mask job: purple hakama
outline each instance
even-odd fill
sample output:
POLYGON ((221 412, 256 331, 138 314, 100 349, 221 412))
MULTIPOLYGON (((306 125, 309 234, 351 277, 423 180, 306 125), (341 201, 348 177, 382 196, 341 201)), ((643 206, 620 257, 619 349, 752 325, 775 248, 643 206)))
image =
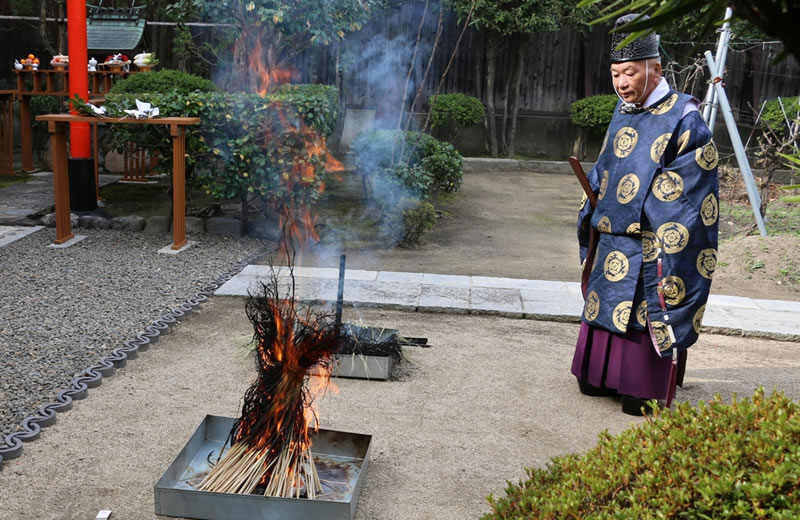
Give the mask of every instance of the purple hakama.
MULTIPOLYGON (((612 389, 621 394, 640 398, 665 400, 668 394, 670 370, 672 362, 671 357, 663 358, 656 353, 649 334, 631 329, 624 335, 618 335, 582 322, 571 369, 573 375, 595 387, 612 389)), ((686 360, 686 350, 679 354, 677 385, 682 386, 686 360)))

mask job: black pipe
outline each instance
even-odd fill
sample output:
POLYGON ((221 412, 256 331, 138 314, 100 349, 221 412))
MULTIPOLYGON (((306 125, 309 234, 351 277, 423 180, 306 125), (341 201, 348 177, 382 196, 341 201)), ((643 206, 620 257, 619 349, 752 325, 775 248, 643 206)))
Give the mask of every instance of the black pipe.
POLYGON ((335 318, 335 333, 338 335, 342 320, 343 297, 345 272, 346 255, 342 254, 340 257, 338 287, 335 318))

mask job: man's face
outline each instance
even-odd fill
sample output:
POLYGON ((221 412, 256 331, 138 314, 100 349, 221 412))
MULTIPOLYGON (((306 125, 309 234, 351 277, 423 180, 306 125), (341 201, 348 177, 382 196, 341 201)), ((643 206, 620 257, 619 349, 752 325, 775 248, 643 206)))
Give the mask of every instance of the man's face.
POLYGON ((657 84, 660 77, 660 63, 644 60, 611 64, 611 71, 612 81, 615 88, 624 101, 628 103, 640 103, 644 102, 657 84), (647 72, 648 66, 651 70, 647 72))

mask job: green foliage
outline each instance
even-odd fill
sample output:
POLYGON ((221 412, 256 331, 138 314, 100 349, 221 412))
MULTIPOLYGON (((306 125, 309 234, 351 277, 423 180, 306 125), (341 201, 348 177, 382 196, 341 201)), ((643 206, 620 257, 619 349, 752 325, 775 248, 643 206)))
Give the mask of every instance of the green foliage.
POLYGON ((761 117, 761 124, 774 132, 780 136, 789 136, 789 130, 787 120, 790 123, 796 119, 800 113, 800 97, 781 97, 780 101, 776 98, 768 100, 763 110, 761 117), (782 103, 783 109, 781 107, 782 103))
POLYGON ((442 129, 448 132, 448 140, 453 141, 459 130, 477 124, 482 121, 485 113, 484 107, 481 101, 474 97, 459 93, 434 95, 430 98, 431 110, 431 124, 433 129, 442 129))
POLYGON ((724 403, 718 395, 708 403, 701 402, 696 408, 684 403, 671 410, 658 413, 644 423, 614 436, 602 432, 596 446, 584 455, 572 454, 555 458, 543 469, 528 469, 528 481, 507 485, 506 497, 489 499, 493 512, 484 516, 484 520, 534 518, 638 519, 643 518, 752 519, 758 518, 791 519, 800 515, 800 405, 777 391, 766 398, 763 389, 758 389, 751 398, 724 403))
POLYGON ((33 149, 39 151, 43 151, 49 138, 48 123, 34 120, 36 116, 47 114, 55 114, 65 112, 65 108, 62 97, 54 96, 30 96, 30 108, 32 121, 32 139, 33 149))
POLYGON ((294 0, 179 0, 180 12, 203 12, 209 20, 231 23, 238 29, 248 26, 272 26, 287 36, 292 36, 295 43, 298 39, 324 44, 344 38, 345 33, 359 30, 362 26, 382 4, 382 0, 323 0, 312 2, 298 2, 294 0))
POLYGON ((184 95, 194 91, 211 92, 218 90, 212 82, 195 75, 177 70, 164 69, 157 71, 140 72, 115 83, 108 93, 109 95, 129 93, 174 93, 184 95))
MULTIPOLYGON (((199 117, 202 123, 188 128, 186 142, 186 158, 192 172, 191 182, 217 199, 229 199, 256 192, 283 208, 307 206, 316 202, 325 179, 326 148, 325 140, 331 134, 336 115, 336 91, 335 87, 298 86, 264 97, 252 94, 193 91, 187 94, 174 92, 142 94, 108 94, 106 106, 110 116, 119 116, 123 109, 134 108, 136 98, 159 107, 161 116, 199 117)), ((162 157, 171 157, 171 139, 167 129, 159 125, 112 125, 115 142, 120 147, 124 142, 133 141, 145 148, 158 150, 162 157)))
POLYGON ((450 6, 462 19, 472 10, 471 25, 507 36, 513 34, 526 34, 551 31, 557 30, 565 22, 581 27, 586 23, 597 13, 595 7, 576 9, 577 0, 474 0, 446 0, 446 5, 450 6))
POLYGON ((441 142, 429 135, 416 132, 404 132, 396 130, 372 130, 363 132, 356 137, 351 148, 354 154, 357 168, 364 174, 371 175, 388 183, 403 187, 412 197, 426 199, 433 197, 437 194, 457 191, 460 187, 463 175, 463 159, 451 144, 441 142), (394 165, 391 163, 394 155, 394 165))
POLYGON ((439 194, 457 191, 461 185, 463 173, 463 159, 451 144, 441 142, 429 135, 416 132, 405 132, 397 130, 371 130, 360 133, 351 146, 358 170, 364 175, 371 179, 374 199, 391 234, 407 245, 412 245, 419 241, 420 237, 435 225, 435 212, 431 202, 439 194))
POLYGON ((618 100, 617 96, 613 95, 594 95, 576 101, 571 105, 570 114, 570 121, 578 127, 585 129, 594 134, 602 136, 610 123, 618 100))
POLYGON ((625 45, 630 41, 689 15, 696 17, 697 26, 701 28, 696 34, 700 36, 709 36, 720 23, 727 7, 732 7, 734 20, 743 19, 751 23, 766 34, 779 39, 784 43, 786 50, 783 56, 791 54, 800 60, 800 34, 797 30, 795 21, 800 17, 800 6, 797 2, 786 0, 639 0, 632 4, 625 2, 606 2, 602 0, 581 0, 577 7, 601 7, 601 15, 591 23, 611 23, 620 16, 633 12, 650 15, 650 19, 631 22, 620 28, 620 32, 632 32, 631 36, 620 44, 625 45))

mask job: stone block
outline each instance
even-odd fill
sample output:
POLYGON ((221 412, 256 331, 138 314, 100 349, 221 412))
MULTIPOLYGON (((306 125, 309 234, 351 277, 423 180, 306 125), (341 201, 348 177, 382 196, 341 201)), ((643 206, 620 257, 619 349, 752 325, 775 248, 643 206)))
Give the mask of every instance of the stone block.
POLYGON ((266 218, 261 218, 249 222, 247 235, 250 237, 266 239, 273 241, 278 241, 281 235, 280 226, 278 222, 274 220, 266 218))
POLYGON ((206 229, 205 225, 205 221, 203 218, 195 217, 186 217, 185 228, 186 233, 194 234, 195 233, 205 233, 206 229))
MULTIPOLYGON (((56 213, 50 213, 43 216, 40 221, 41 225, 52 228, 56 226, 56 213)), ((79 223, 79 218, 75 213, 70 213, 71 224, 73 227, 77 227, 79 223)))
POLYGON ((111 218, 111 225, 113 230, 136 231, 141 231, 145 229, 146 223, 145 219, 136 215, 128 215, 130 216, 117 217, 111 218))
POLYGON ((241 222, 237 219, 226 217, 211 217, 206 222, 206 231, 211 234, 229 236, 239 236, 241 229, 241 222))
POLYGON ((112 224, 110 220, 106 218, 94 215, 84 215, 79 217, 79 226, 86 229, 112 229, 112 224))
POLYGON ((164 234, 168 232, 171 223, 169 217, 157 215, 148 218, 144 230, 146 233, 159 234, 164 234))

